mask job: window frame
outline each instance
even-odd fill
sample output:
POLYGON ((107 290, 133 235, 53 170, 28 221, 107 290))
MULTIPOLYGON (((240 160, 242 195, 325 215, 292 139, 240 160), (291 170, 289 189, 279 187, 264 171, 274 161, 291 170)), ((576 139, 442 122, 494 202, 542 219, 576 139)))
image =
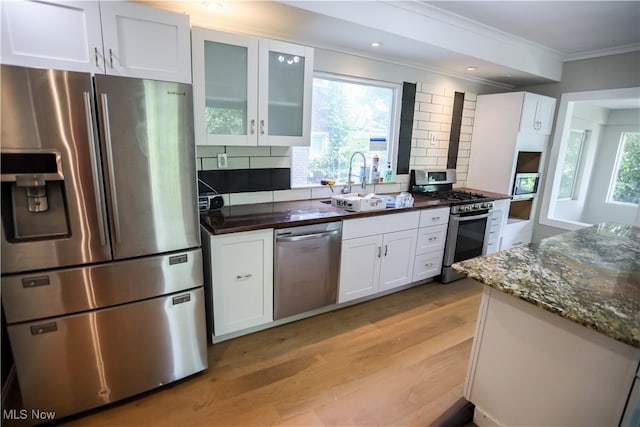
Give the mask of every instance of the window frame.
MULTIPOLYGON (((583 162, 586 142, 588 138, 588 130, 584 129, 570 129, 568 135, 572 133, 580 133, 581 137, 579 150, 575 165, 575 170, 574 172, 569 195, 565 197, 560 196, 560 185, 559 183, 557 201, 564 201, 577 200, 580 187, 580 183, 582 176, 583 162)), ((564 154, 563 165, 566 161, 566 149, 564 154)))
MULTIPOLYGON (((387 151, 388 157, 391 161, 392 165, 392 170, 397 171, 399 137, 400 129, 400 119, 402 104, 402 93, 403 87, 402 83, 393 82, 342 74, 323 71, 314 71, 313 75, 313 79, 320 79, 371 86, 388 88, 392 90, 391 120, 388 138, 389 143, 387 151)), ((292 178, 291 185, 291 189, 317 188, 323 186, 318 183, 307 183, 299 185, 295 185, 292 178)), ((293 177, 293 162, 294 156, 292 155, 291 173, 293 177)), ((335 186, 347 184, 344 182, 336 182, 335 186)), ((395 172, 393 182, 397 182, 397 174, 395 172)), ((310 130, 310 139, 313 132, 312 127, 310 130)), ((310 116, 310 122, 313 123, 313 118, 310 116)), ((380 165, 382 171, 385 165, 380 165)), ((313 108, 311 108, 311 114, 313 114, 313 108)), ((312 141, 309 140, 309 147, 312 141)))
POLYGON ((614 166, 610 180, 609 187, 607 192, 606 203, 616 205, 635 207, 639 207, 640 204, 613 200, 613 195, 617 182, 619 171, 627 142, 626 135, 631 134, 636 134, 640 135, 640 132, 627 131, 623 131, 620 135, 614 166))

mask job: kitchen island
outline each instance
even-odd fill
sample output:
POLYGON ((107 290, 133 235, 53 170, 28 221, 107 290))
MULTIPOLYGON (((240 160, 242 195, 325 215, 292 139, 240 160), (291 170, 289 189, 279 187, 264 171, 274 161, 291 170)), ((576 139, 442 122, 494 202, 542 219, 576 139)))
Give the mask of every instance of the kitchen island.
POLYGON ((481 425, 627 425, 631 410, 637 401, 638 383, 635 379, 640 361, 640 228, 611 223, 603 224, 555 236, 540 242, 453 264, 455 269, 485 284, 465 389, 465 397, 476 405, 476 424, 481 425))

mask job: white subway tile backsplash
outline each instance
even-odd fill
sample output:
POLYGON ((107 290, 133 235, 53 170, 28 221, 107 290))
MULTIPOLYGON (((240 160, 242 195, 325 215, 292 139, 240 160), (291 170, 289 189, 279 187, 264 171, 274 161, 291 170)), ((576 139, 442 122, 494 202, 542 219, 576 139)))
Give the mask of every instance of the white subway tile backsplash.
POLYGON ((432 95, 428 93, 422 92, 418 92, 417 90, 415 97, 415 102, 426 103, 431 103, 432 101, 432 95))
POLYGON ((467 99, 466 93, 465 95, 465 99, 463 105, 463 109, 465 110, 469 109, 471 110, 475 110, 476 106, 476 104, 475 100, 472 101, 467 99))
POLYGON ((468 134, 472 134, 473 131, 473 127, 471 126, 465 125, 467 126, 461 126, 461 134, 464 133, 468 134))
POLYGON ((404 186, 403 183, 383 183, 379 184, 375 184, 375 193, 380 194, 397 193, 403 191, 404 186))
POLYGON ((291 155, 291 147, 281 146, 271 146, 270 149, 270 155, 273 157, 290 157, 291 155))
POLYGON ((283 190, 273 192, 273 202, 290 201, 297 200, 310 199, 312 192, 310 188, 301 189, 283 190))
POLYGON ((445 106, 453 106, 454 98, 450 97, 440 96, 434 96, 432 100, 433 104, 439 104, 445 106))
POLYGON ((410 179, 410 174, 398 174, 397 176, 396 174, 395 181, 398 183, 409 183, 410 179))
POLYGON ((234 157, 267 157, 271 155, 270 147, 266 146, 257 146, 253 147, 245 146, 229 146, 225 148, 229 158, 234 157))
POLYGON ((237 193, 230 194, 230 205, 239 205, 259 203, 266 203, 273 202, 273 191, 265 191, 263 192, 237 193))
POLYGON ((203 170, 213 170, 217 169, 217 158, 206 157, 201 159, 202 169, 203 170))
POLYGON ((291 157, 250 157, 250 161, 249 163, 251 169, 272 168, 291 168, 291 157))
POLYGON ((427 93, 431 93, 431 94, 444 96, 445 94, 445 88, 441 86, 437 86, 433 84, 422 82, 424 83, 420 83, 419 90, 419 92, 427 93))
POLYGON ((411 154, 414 156, 426 156, 427 154, 427 149, 425 148, 414 148, 413 150, 412 148, 411 154))
POLYGON ((226 169, 246 169, 250 168, 249 157, 229 157, 228 160, 228 168, 226 169))
POLYGON ((433 122, 440 123, 445 123, 450 124, 452 119, 451 115, 447 115, 439 114, 432 113, 431 116, 430 120, 433 122))
MULTIPOLYGON (((440 114, 443 113, 443 106, 439 104, 427 103, 421 103, 420 106, 420 111, 440 114)), ((415 119, 415 114, 414 116, 414 121, 415 119)))
POLYGON ((342 187, 341 185, 335 185, 332 192, 330 187, 326 186, 320 187, 316 187, 311 189, 311 199, 320 199, 329 198, 335 194, 340 194, 342 187))
POLYGON ((426 112, 422 112, 418 110, 415 110, 414 113, 414 122, 417 121, 423 121, 427 122, 428 121, 430 117, 430 113, 426 112))
POLYGON ((418 139, 428 139, 430 135, 430 132, 427 130, 416 130, 412 132, 412 137, 418 139))
POLYGON ((212 146, 196 145, 196 157, 215 157, 221 153, 225 153, 225 146, 212 146))

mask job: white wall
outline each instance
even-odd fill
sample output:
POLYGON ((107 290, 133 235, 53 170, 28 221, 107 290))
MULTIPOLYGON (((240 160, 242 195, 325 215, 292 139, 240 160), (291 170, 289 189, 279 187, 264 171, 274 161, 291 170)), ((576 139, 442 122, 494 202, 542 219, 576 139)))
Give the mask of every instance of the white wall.
MULTIPOLYGON (((562 82, 518 88, 516 90, 526 90, 557 98, 559 100, 563 93, 635 87, 640 87, 640 51, 576 61, 566 62, 563 67, 562 82)), ((535 216, 533 239, 537 241, 567 231, 562 229, 539 224, 537 220, 539 216, 539 210, 535 216)), ((554 141, 555 128, 549 140, 554 141)), ((548 156, 551 151, 551 145, 546 152, 548 156)), ((548 157, 544 165, 550 165, 548 157)), ((544 172, 546 177, 547 171, 545 166, 544 172)), ((556 113, 559 106, 558 102, 556 113)))
POLYGON ((579 187, 576 193, 576 198, 571 200, 556 201, 555 210, 552 217, 579 222, 584 222, 583 217, 584 208, 589 192, 589 188, 594 170, 597 166, 595 160, 600 138, 601 129, 601 125, 607 122, 608 118, 609 110, 591 104, 575 102, 570 127, 573 130, 581 130, 588 131, 588 137, 583 148, 583 161, 581 169, 579 171, 579 187))
POLYGON ((633 206, 607 202, 607 195, 617 155, 621 132, 640 132, 640 110, 636 109, 629 110, 610 110, 609 119, 606 125, 604 125, 598 148, 597 159, 597 167, 593 170, 592 180, 583 215, 583 222, 595 224, 605 221, 611 221, 630 225, 634 224, 637 208, 633 206))

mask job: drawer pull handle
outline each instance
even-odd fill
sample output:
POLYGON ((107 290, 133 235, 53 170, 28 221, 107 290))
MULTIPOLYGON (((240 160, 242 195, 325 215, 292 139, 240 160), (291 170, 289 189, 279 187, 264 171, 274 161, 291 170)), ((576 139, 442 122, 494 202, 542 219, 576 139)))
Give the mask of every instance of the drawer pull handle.
POLYGON ((247 279, 252 277, 252 274, 248 273, 247 274, 237 275, 236 278, 238 280, 247 279))
POLYGON ((428 263, 424 265, 426 266, 425 267, 429 268, 433 267, 434 264, 432 263, 428 263))
POLYGON ((33 277, 23 278, 22 281, 23 288, 32 288, 34 287, 50 285, 50 281, 49 276, 40 276, 36 277, 33 277))
POLYGON ((172 301, 173 305, 181 304, 182 303, 189 302, 191 298, 190 299, 190 294, 186 294, 184 295, 176 296, 172 298, 172 301))
POLYGON ((169 258, 169 264, 172 265, 184 263, 188 262, 188 258, 187 254, 183 254, 181 255, 173 256, 169 258))
POLYGON ((57 323, 55 322, 50 322, 45 324, 35 325, 30 327, 31 333, 33 335, 38 335, 46 333, 53 332, 57 331, 57 323))
POLYGON ((432 237, 428 239, 430 242, 438 239, 436 238, 438 237, 432 237))
POLYGON ((432 220, 435 221, 440 220, 440 217, 438 216, 436 217, 432 217, 432 220))

